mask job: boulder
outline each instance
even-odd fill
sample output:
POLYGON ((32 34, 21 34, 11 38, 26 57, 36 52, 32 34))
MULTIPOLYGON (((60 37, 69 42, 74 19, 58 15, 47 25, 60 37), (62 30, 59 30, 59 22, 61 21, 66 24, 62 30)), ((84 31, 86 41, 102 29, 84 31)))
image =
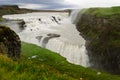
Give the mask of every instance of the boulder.
POLYGON ((8 57, 13 58, 20 58, 21 48, 21 42, 19 37, 14 31, 9 28, 5 26, 0 26, 0 53, 5 54, 7 54, 8 57))

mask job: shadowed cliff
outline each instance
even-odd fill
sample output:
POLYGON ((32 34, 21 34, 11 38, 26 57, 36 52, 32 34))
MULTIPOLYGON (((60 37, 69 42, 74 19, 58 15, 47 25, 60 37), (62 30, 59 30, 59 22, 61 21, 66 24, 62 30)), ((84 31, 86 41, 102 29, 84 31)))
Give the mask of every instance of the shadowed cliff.
POLYGON ((13 31, 9 28, 4 26, 0 26, 0 53, 8 54, 7 55, 8 57, 13 58, 20 58, 21 46, 21 42, 19 36, 13 31))
POLYGON ((77 28, 81 33, 81 34, 87 41, 86 45, 88 52, 88 54, 90 58, 91 66, 98 69, 107 71, 111 73, 120 74, 120 7, 114 7, 110 8, 91 8, 87 10, 83 13, 81 18, 77 24, 77 28))

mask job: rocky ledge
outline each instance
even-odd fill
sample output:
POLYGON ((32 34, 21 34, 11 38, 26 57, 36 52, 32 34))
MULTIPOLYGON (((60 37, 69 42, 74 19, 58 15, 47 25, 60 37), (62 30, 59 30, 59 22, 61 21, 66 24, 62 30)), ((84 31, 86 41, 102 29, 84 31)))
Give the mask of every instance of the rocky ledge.
POLYGON ((4 26, 0 26, 0 53, 3 54, 7 54, 8 57, 13 58, 20 58, 21 48, 21 42, 19 36, 13 31, 9 28, 4 26))
POLYGON ((82 15, 77 24, 77 28, 79 32, 80 31, 82 36, 86 39, 87 42, 86 45, 88 52, 89 57, 90 59, 91 67, 101 70, 116 74, 120 74, 120 7, 114 7, 110 8, 92 8, 85 11, 82 15))

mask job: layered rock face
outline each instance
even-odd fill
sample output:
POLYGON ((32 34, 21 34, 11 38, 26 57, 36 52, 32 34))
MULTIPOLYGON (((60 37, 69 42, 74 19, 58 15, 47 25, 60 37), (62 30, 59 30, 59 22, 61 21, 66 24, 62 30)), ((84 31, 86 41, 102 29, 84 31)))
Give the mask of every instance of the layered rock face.
POLYGON ((120 74, 120 15, 118 14, 112 15, 112 17, 111 18, 107 17, 106 18, 104 17, 98 17, 95 15, 83 14, 81 18, 77 24, 77 28, 79 32, 80 31, 82 36, 87 40, 86 46, 88 51, 88 54, 90 58, 91 66, 92 67, 102 70, 107 71, 111 73, 120 74))
POLYGON ((0 53, 8 54, 7 55, 8 57, 13 58, 20 58, 21 46, 21 42, 19 36, 13 31, 9 28, 4 26, 0 26, 0 53))

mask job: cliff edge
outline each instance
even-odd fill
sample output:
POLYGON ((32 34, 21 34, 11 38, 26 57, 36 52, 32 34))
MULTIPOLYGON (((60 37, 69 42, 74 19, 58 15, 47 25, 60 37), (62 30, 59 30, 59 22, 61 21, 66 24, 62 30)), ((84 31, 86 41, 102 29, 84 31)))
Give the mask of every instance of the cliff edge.
POLYGON ((13 58, 20 58, 21 46, 21 42, 19 36, 13 31, 9 28, 4 26, 0 26, 0 53, 3 54, 1 53, 7 54, 8 57, 13 58))
POLYGON ((119 74, 120 74, 120 7, 113 7, 109 8, 91 8, 84 11, 86 12, 84 12, 79 20, 76 25, 77 26, 77 30, 80 31, 82 36, 87 40, 86 45, 88 52, 88 54, 90 58, 91 67, 95 68, 112 73, 119 74))

